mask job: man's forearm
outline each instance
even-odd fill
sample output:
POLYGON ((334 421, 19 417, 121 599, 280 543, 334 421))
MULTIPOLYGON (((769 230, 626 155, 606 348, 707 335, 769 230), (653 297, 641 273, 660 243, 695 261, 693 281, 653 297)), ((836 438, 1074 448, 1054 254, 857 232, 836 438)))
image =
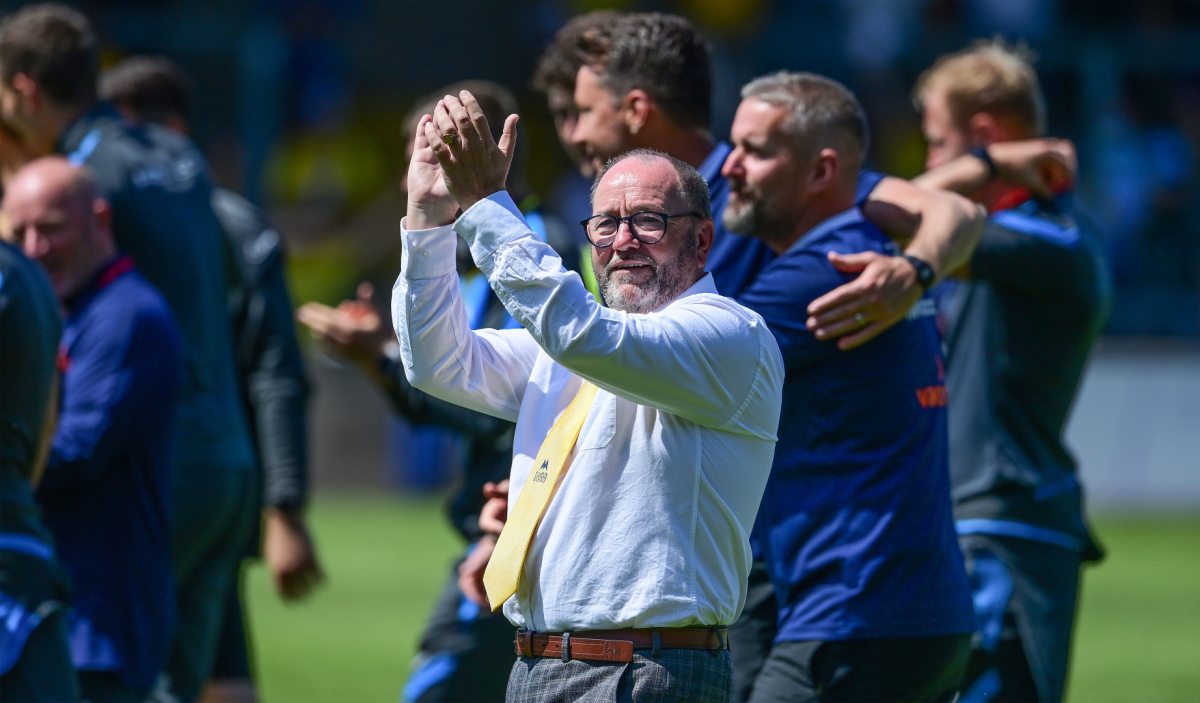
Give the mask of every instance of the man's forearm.
POLYGON ((928 264, 939 279, 958 268, 968 260, 979 239, 984 217, 977 206, 965 198, 952 193, 932 191, 901 179, 889 177, 881 181, 863 206, 864 215, 892 237, 906 244, 905 252, 928 264))
POLYGON ((978 191, 990 182, 992 175, 988 166, 983 160, 968 154, 959 157, 939 167, 932 169, 913 179, 912 183, 922 188, 937 191, 947 191, 966 196, 978 191))
POLYGON ((952 200, 939 198, 931 208, 923 215, 921 223, 912 241, 905 249, 905 253, 928 263, 936 274, 936 280, 940 280, 960 268, 968 262, 979 240, 985 216, 980 207, 961 197, 956 197, 952 200))

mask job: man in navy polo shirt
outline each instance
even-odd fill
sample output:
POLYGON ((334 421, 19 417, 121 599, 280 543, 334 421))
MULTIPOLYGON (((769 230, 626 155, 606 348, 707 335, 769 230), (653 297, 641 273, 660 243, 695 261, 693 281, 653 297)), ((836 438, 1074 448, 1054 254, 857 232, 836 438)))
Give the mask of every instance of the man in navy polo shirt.
POLYGON ((786 366, 782 420, 772 473, 751 540, 766 563, 779 603, 778 634, 753 687, 752 701, 839 700, 951 700, 964 671, 974 623, 968 583, 952 520, 947 463, 945 392, 940 344, 929 304, 851 354, 840 352, 833 342, 819 342, 805 327, 808 303, 848 280, 828 260, 829 252, 900 251, 855 205, 858 176, 866 145, 865 117, 855 97, 840 84, 815 75, 779 72, 748 83, 732 129, 733 150, 722 169, 732 188, 723 223, 732 231, 754 235, 777 255, 738 298, 765 318, 779 342, 786 366))
POLYGON ((3 199, 13 238, 46 270, 67 319, 59 355, 63 378, 58 425, 37 497, 75 590, 66 620, 72 657, 85 700, 144 700, 153 687, 166 658, 176 613, 171 569, 168 500, 178 387, 182 373, 181 341, 172 315, 163 297, 134 270, 132 259, 117 252, 111 230, 111 210, 88 174, 58 156, 31 162, 16 175, 3 199))

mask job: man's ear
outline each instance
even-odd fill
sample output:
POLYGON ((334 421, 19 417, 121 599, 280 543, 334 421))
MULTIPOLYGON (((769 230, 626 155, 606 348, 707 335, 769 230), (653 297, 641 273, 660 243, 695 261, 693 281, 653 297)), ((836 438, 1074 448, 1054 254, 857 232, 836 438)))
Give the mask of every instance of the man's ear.
POLYGON ((111 233, 112 231, 112 207, 106 199, 102 198, 96 198, 93 202, 92 208, 96 226, 99 229, 111 233))
POLYGON ((969 119, 967 127, 967 134, 971 144, 975 146, 984 146, 1000 140, 1000 125, 993 115, 983 112, 978 112, 969 119))
POLYGON ((14 75, 12 79, 12 88, 20 97, 21 106, 27 114, 35 110, 39 105, 42 98, 40 89, 35 81, 27 75, 19 72, 14 75))
POLYGON ((810 178, 809 192, 820 192, 832 186, 836 181, 840 172, 840 158, 835 149, 825 148, 818 153, 813 162, 810 178))
POLYGON ((646 92, 640 89, 635 89, 628 92, 622 101, 620 112, 630 133, 635 135, 647 124, 653 105, 653 100, 646 92))
POLYGON ((707 257, 714 239, 715 233, 715 223, 711 217, 703 220, 700 225, 697 232, 697 264, 699 269, 704 269, 707 262, 707 257))

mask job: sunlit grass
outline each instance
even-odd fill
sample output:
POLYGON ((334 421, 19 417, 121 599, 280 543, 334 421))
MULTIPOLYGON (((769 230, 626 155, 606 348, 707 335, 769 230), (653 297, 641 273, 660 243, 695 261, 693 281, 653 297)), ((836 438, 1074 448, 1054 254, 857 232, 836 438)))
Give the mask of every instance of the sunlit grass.
MULTIPOLYGON (((397 702, 429 610, 462 546, 445 519, 441 500, 337 494, 317 496, 310 514, 329 581, 310 601, 298 606, 284 606, 274 595, 260 566, 252 570, 248 587, 261 691, 267 703, 397 702)), ((1183 517, 1108 517, 1095 520, 1096 528, 1109 553, 1107 561, 1085 572, 1069 693, 1071 703, 1099 701, 1200 701, 1200 516, 1183 517)))

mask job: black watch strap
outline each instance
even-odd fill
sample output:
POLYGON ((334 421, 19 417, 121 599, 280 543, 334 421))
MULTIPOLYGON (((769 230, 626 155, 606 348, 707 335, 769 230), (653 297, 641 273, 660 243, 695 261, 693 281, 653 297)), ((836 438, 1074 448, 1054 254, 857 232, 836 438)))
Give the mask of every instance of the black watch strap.
POLYGON ((916 272, 918 282, 924 291, 928 291, 935 281, 936 275, 934 271, 930 265, 924 261, 912 255, 904 254, 903 258, 907 260, 914 268, 916 272))
POLYGON ((997 176, 997 168, 995 163, 988 152, 986 147, 978 146, 969 150, 968 154, 978 159, 984 163, 987 168, 989 180, 994 180, 997 176))

